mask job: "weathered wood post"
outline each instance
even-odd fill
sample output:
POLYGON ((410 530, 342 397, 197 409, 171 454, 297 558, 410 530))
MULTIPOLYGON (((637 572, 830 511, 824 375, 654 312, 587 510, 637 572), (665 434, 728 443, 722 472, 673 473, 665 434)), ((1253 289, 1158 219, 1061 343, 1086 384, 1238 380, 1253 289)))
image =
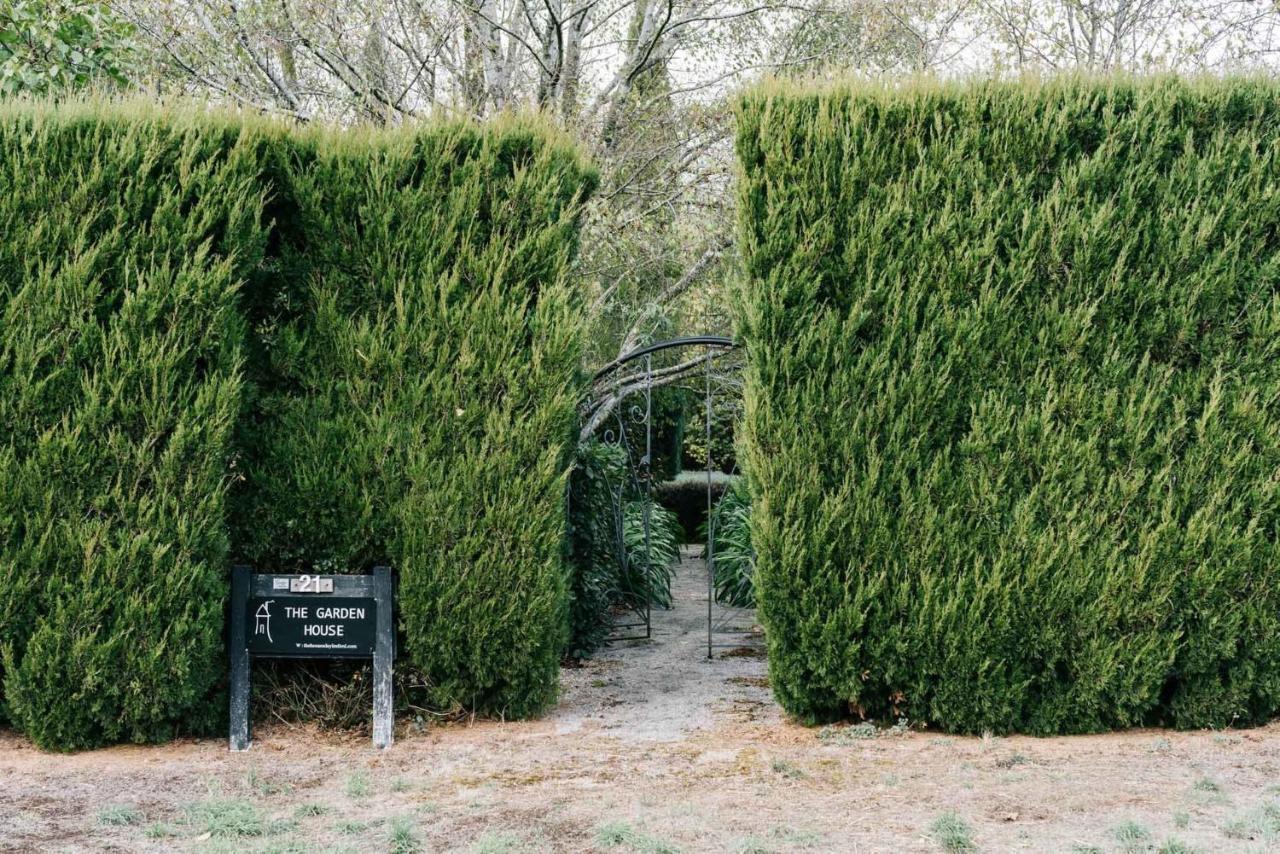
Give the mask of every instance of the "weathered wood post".
POLYGON ((393 674, 395 647, 392 580, 390 567, 380 566, 373 569, 374 593, 378 606, 376 618, 376 638, 373 659, 373 742, 376 747, 384 749, 392 745, 394 737, 393 674))
POLYGON ((246 566, 234 566, 232 570, 229 643, 230 674, 230 748, 233 752, 248 749, 250 738, 249 722, 250 664, 246 631, 246 609, 249 593, 251 569, 246 566))

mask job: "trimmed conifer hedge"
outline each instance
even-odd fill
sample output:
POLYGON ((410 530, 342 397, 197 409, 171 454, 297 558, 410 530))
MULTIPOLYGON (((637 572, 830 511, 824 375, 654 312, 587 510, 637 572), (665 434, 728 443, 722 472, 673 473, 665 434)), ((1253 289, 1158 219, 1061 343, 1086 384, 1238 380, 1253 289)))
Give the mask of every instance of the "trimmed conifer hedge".
POLYGON ((4 714, 43 747, 71 749, 124 740, 151 742, 223 720, 225 704, 209 701, 224 674, 223 628, 229 566, 234 558, 268 571, 362 572, 381 562, 397 567, 401 660, 428 676, 434 703, 516 716, 534 713, 553 701, 567 625, 564 494, 579 386, 580 296, 565 276, 577 239, 577 211, 597 179, 572 146, 536 121, 514 120, 481 128, 457 122, 389 133, 301 130, 111 105, 6 106, 0 112, 0 640, 4 714))
POLYGON ((1261 722, 1280 709, 1280 197, 1280 87, 1271 81, 1075 80, 1042 83, 757 89, 738 103, 742 247, 747 271, 740 318, 748 356, 745 444, 755 501, 752 532, 774 689, 787 710, 805 719, 900 715, 959 731, 1079 732, 1150 723, 1195 727, 1261 722))
POLYGON ((237 309, 237 284, 260 259, 265 237, 255 156, 230 125, 189 117, 83 106, 58 109, 0 105, 0 642, 6 715, 40 746, 70 749, 120 740, 150 741, 209 718, 207 698, 223 671, 222 629, 228 555, 225 503, 232 432, 241 401, 243 325, 237 309))
POLYGON ((427 675, 433 703, 516 717, 534 714, 554 701, 568 618, 564 496, 578 395, 582 320, 579 290, 565 276, 579 233, 577 214, 596 177, 572 147, 537 123, 518 121, 479 128, 466 123, 440 124, 413 133, 298 133, 271 167, 280 188, 272 205, 277 251, 250 293, 255 398, 242 428, 242 481, 234 494, 233 545, 244 562, 281 571, 363 572, 389 562, 399 573, 398 605, 408 662, 427 675))

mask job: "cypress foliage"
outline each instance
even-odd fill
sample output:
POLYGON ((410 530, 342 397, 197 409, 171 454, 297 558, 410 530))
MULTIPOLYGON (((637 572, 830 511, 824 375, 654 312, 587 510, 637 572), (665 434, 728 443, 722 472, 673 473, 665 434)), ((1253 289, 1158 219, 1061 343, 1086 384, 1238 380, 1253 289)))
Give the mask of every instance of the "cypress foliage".
POLYGON ((1261 722, 1280 709, 1280 195, 1276 190, 1280 91, 1273 82, 1067 79, 1047 83, 759 89, 738 103, 741 235, 747 274, 739 312, 749 359, 743 431, 754 496, 751 537, 758 554, 758 590, 776 693, 788 711, 810 721, 852 713, 905 716, 958 731, 1080 732, 1149 723, 1191 727, 1261 722))
POLYGON ((564 275, 577 239, 577 211, 596 178, 572 148, 529 121, 480 128, 465 124, 439 125, 414 134, 302 134, 274 162, 282 189, 274 204, 278 225, 276 257, 249 297, 257 394, 242 429, 244 479, 236 492, 232 539, 243 561, 278 571, 361 572, 386 561, 399 571, 399 616, 408 661, 428 676, 433 702, 511 716, 534 714, 555 700, 559 656, 566 638, 568 582, 564 561, 564 495, 578 388, 581 335, 580 295, 564 275))
POLYGON ((41 746, 70 750, 120 740, 155 741, 207 718, 205 700, 223 670, 222 630, 228 543, 224 515, 232 429, 240 405, 243 328, 236 306, 236 285, 261 255, 264 237, 254 155, 235 128, 208 120, 82 105, 58 110, 11 104, 0 107, 0 635, 7 716, 41 746))
POLYGON ((224 671, 222 630, 231 558, 273 571, 361 572, 383 562, 398 567, 402 657, 430 677, 434 702, 511 715, 535 713, 554 699, 567 622, 564 490, 579 381, 580 297, 565 275, 577 238, 577 211, 596 178, 570 145, 534 122, 437 125, 416 133, 296 132, 125 106, 7 106, 0 110, 0 672, 4 715, 42 746, 68 750, 121 740, 148 741, 213 724, 224 706, 208 702, 224 671))

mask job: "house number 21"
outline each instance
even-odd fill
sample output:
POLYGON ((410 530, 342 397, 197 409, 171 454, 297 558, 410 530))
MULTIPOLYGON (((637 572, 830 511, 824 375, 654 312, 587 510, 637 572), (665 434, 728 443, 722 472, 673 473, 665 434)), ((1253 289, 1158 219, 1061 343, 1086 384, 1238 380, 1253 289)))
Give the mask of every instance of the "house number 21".
POLYGON ((332 593, 334 589, 334 583, 332 577, 324 577, 317 575, 302 575, 297 578, 290 579, 289 589, 291 593, 332 593))

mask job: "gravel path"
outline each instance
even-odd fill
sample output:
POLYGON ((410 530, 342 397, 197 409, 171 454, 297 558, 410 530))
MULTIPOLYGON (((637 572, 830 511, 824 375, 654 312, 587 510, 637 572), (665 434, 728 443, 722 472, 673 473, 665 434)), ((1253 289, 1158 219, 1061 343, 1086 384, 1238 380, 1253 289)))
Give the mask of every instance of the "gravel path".
MULTIPOLYGON (((673 584, 673 608, 652 610, 652 639, 615 642, 581 667, 562 671, 562 701, 550 717, 558 735, 583 731, 615 737, 625 742, 676 741, 696 731, 712 729, 720 719, 778 722, 782 715, 768 688, 767 669, 760 639, 741 635, 715 637, 716 645, 741 639, 746 645, 733 649, 717 649, 715 659, 707 659, 707 569, 697 546, 685 546, 673 584)), ((734 625, 750 625, 749 611, 734 620, 734 625)))

